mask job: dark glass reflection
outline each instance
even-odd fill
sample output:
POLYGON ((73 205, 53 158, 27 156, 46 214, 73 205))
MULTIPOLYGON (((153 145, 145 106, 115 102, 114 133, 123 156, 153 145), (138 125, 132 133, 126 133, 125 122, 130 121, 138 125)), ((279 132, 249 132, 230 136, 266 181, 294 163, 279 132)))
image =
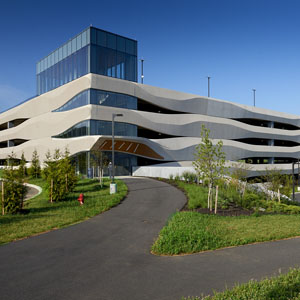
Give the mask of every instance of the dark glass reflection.
POLYGON ((59 112, 71 110, 76 108, 90 104, 108 106, 122 108, 137 110, 137 99, 131 96, 123 94, 91 89, 83 91, 74 97, 69 101, 58 109, 54 110, 54 112, 59 112))
POLYGON ((51 67, 42 72, 37 75, 37 91, 38 95, 42 94, 58 87, 82 76, 87 74, 89 72, 88 68, 88 64, 89 46, 85 46, 87 47, 82 48, 76 52, 67 57, 51 67))
MULTIPOLYGON (((112 135, 112 121, 92 120, 87 120, 79 123, 75 125, 66 131, 54 137, 59 138, 70 138, 91 135, 112 135)), ((115 122, 114 134, 117 136, 137 136, 137 126, 132 124, 125 123, 119 122, 115 122)))
POLYGON ((49 91, 89 73, 93 73, 123 79, 137 82, 137 42, 133 40, 95 28, 91 27, 69 41, 37 63, 37 94, 39 95, 49 91))

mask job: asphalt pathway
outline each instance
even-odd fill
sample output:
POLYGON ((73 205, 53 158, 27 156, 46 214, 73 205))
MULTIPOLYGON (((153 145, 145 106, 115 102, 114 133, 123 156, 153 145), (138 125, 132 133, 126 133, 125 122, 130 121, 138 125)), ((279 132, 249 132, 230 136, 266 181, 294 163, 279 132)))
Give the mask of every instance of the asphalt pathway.
POLYGON ((295 239, 251 245, 185 256, 161 257, 151 255, 149 251, 154 240, 170 215, 184 205, 185 199, 183 193, 165 183, 149 179, 130 178, 125 180, 130 191, 126 199, 118 206, 102 214, 82 223, 63 229, 4 245, 0 247, 0 269, 1 299, 6 300, 20 299, 24 300, 45 299, 71 299, 130 300, 181 299, 181 296, 208 294, 215 290, 223 290, 226 286, 231 287, 234 283, 247 281, 253 278, 260 279, 265 276, 276 275, 279 271, 285 272, 291 267, 300 266, 300 239, 295 239))

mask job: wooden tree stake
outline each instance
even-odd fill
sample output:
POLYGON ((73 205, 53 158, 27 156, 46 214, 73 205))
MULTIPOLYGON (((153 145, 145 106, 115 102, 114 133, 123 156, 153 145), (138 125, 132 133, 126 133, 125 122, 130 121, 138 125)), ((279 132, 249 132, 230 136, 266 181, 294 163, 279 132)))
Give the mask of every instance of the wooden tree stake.
POLYGON ((278 202, 280 203, 281 202, 280 197, 280 191, 278 187, 278 202))
POLYGON ((215 215, 217 212, 218 198, 218 186, 216 186, 216 191, 215 206, 215 215))
POLYGON ((213 207, 213 187, 211 188, 210 199, 210 211, 212 211, 213 207))
POLYGON ((4 206, 4 181, 2 181, 2 215, 6 214, 5 213, 4 206))
POLYGON ((245 180, 243 188, 242 197, 244 197, 245 192, 247 183, 245 180))
POLYGON ((209 185, 208 196, 208 201, 207 206, 209 210, 210 207, 210 200, 211 188, 211 184, 209 185))
POLYGON ((53 200, 53 179, 51 179, 51 184, 50 197, 50 201, 52 204, 53 200))

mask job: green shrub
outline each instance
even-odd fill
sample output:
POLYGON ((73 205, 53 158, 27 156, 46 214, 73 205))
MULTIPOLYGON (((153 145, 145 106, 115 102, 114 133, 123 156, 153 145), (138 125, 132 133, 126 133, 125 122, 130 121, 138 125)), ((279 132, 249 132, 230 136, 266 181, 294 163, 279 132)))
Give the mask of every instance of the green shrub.
POLYGON ((252 192, 246 192, 244 196, 244 197, 241 198, 241 205, 243 208, 250 209, 254 207, 258 207, 260 204, 261 200, 260 196, 252 192))
POLYGON ((10 213, 14 214, 18 212, 23 208, 23 204, 24 198, 26 194, 27 189, 24 183, 24 169, 18 168, 20 169, 15 169, 16 163, 16 158, 14 152, 7 158, 7 165, 3 172, 3 179, 4 191, 5 192, 1 191, 1 200, 3 192, 3 203, 2 200, 0 206, 3 214, 10 213))
POLYGON ((300 299, 300 269, 291 269, 288 274, 281 275, 277 277, 273 277, 269 279, 265 279, 259 282, 252 280, 245 284, 235 286, 233 289, 228 289, 223 292, 216 293, 212 296, 201 297, 194 297, 182 298, 182 300, 228 300, 226 299, 235 300, 245 299, 268 300, 274 299, 287 300, 295 300, 300 299))
POLYGON ((279 203, 274 201, 269 201, 267 202, 265 207, 267 212, 280 213, 295 214, 299 214, 300 212, 300 207, 298 206, 292 205, 288 205, 283 203, 279 203))
POLYGON ((173 180, 174 179, 174 175, 172 174, 169 175, 169 180, 173 180))
POLYGON ((182 173, 182 177, 183 177, 185 182, 189 183, 196 182, 197 180, 197 175, 195 173, 187 171, 186 171, 182 173))
POLYGON ((181 179, 179 175, 180 174, 176 174, 174 180, 176 181, 180 181, 181 179))

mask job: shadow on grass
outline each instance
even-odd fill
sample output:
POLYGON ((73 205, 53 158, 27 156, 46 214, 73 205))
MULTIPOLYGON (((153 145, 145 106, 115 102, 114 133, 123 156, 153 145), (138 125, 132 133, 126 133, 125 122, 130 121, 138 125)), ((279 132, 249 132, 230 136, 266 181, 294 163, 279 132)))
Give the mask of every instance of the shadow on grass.
POLYGON ((7 215, 3 217, 0 218, 0 226, 2 225, 6 225, 12 223, 18 223, 23 221, 34 220, 47 217, 51 217, 51 215, 46 215, 30 214, 30 213, 26 215, 26 217, 23 216, 25 215, 20 214, 12 215, 7 215))
POLYGON ((85 186, 92 185, 100 181, 96 180, 79 180, 76 185, 76 188, 85 186))

